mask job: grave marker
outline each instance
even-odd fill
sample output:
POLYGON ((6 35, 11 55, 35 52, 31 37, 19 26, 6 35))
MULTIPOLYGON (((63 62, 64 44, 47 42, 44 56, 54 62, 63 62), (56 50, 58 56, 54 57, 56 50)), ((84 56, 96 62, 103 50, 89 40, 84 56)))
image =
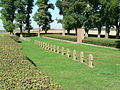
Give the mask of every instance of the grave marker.
POLYGON ((56 52, 56 45, 54 45, 54 52, 56 52))
POLYGON ((76 60, 77 57, 75 56, 77 55, 76 50, 73 50, 73 60, 76 60))
POLYGON ((66 54, 69 59, 70 55, 70 49, 68 47, 67 52, 67 54, 66 54))
POLYGON ((64 47, 62 47, 61 54, 64 55, 64 47))
POLYGON ((84 52, 80 52, 80 62, 83 63, 84 61, 84 52))
POLYGON ((50 51, 54 50, 53 49, 52 47, 53 47, 51 43, 50 46, 50 51))
POLYGON ((81 28, 77 30, 77 43, 82 43, 82 40, 84 40, 84 33, 85 33, 84 29, 81 28))
POLYGON ((92 68, 93 66, 93 56, 94 55, 90 54, 88 60, 88 66, 92 68))
POLYGON ((60 47, 58 45, 57 47, 57 53, 61 52, 60 51, 60 47))

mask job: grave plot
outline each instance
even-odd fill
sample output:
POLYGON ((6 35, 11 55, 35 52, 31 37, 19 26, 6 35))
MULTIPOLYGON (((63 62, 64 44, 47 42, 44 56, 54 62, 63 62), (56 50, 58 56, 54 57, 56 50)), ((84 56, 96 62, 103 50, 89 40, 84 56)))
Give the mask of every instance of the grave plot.
POLYGON ((30 42, 24 41, 23 40, 21 44, 24 46, 24 51, 28 57, 32 59, 35 64, 36 62, 37 67, 52 77, 52 79, 56 81, 56 82, 66 88, 64 89, 67 90, 79 90, 83 89, 90 90, 88 89, 95 90, 99 89, 102 90, 119 90, 120 86, 119 87, 120 81, 119 75, 120 73, 119 68, 120 70, 119 62, 120 54, 119 56, 120 51, 118 50, 107 49, 98 47, 83 45, 77 44, 73 44, 61 41, 48 39, 46 38, 40 37, 42 38, 30 37, 31 41, 30 42), (48 48, 44 49, 40 46, 38 45, 44 45, 42 44, 36 45, 34 41, 36 40, 45 44, 43 47, 45 48, 45 45, 48 48), (76 50, 77 56, 76 54, 77 59, 75 60, 73 60, 73 51, 76 50), (56 53, 54 53, 54 46, 55 44, 56 48, 57 51, 57 46, 59 46, 59 55, 56 50, 56 53), (88 61, 90 60, 89 59, 93 60, 92 63, 88 61), (92 65, 95 67, 90 68, 91 66, 92 65), (63 55, 62 55, 61 51, 63 51, 63 55), (85 63, 85 62, 87 62, 86 66, 85 63), (114 83, 117 82, 116 84, 114 83), (63 50, 62 49, 63 46, 63 50), (68 57, 69 55, 69 59, 68 57), (80 57, 81 55, 81 59, 80 57))
POLYGON ((89 53, 88 60, 84 60, 84 52, 80 52, 80 55, 79 52, 78 54, 76 50, 70 51, 70 49, 68 48, 66 49, 63 47, 62 46, 60 50, 60 46, 54 45, 56 44, 51 44, 43 42, 41 42, 37 40, 34 41, 35 44, 40 46, 44 49, 46 50, 53 51, 55 53, 61 53, 62 56, 65 56, 72 59, 72 60, 80 62, 84 64, 89 64, 87 65, 91 68, 95 67, 93 65, 93 56, 94 55, 90 54, 89 53), (79 58, 78 56, 79 53, 79 58), (72 53, 71 54, 71 52, 72 52, 72 53), (85 62, 86 61, 88 62, 85 62))

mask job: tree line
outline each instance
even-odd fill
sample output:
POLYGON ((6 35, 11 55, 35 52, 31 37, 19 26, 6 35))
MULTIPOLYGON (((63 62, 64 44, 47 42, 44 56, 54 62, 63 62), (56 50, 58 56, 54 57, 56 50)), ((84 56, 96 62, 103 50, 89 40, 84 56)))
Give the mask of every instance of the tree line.
MULTIPOLYGON (((10 32, 10 34, 13 34, 13 31, 17 28, 18 28, 20 29, 21 37, 23 32, 23 27, 26 30, 28 30, 28 35, 30 35, 30 30, 33 28, 31 24, 31 16, 33 9, 34 5, 34 0, 0 0, 0 7, 2 8, 0 12, 1 14, 1 19, 3 23, 3 27, 4 27, 6 31, 10 32)), ((39 6, 37 11, 33 17, 33 18, 37 23, 40 29, 41 27, 43 31, 44 29, 46 33, 50 27, 50 23, 53 22, 51 12, 50 14, 49 9, 54 9, 54 7, 52 3, 49 3, 49 0, 37 0, 37 1, 35 5, 39 6)))
MULTIPOLYGON (((109 38, 109 34, 112 27, 115 27, 116 31, 116 38, 119 38, 120 30, 120 1, 118 0, 57 0, 56 5, 57 6, 59 10, 59 14, 63 16, 63 19, 58 20, 58 23, 62 23, 63 26, 67 31, 69 35, 70 31, 70 30, 75 29, 76 33, 78 28, 84 28, 86 33, 86 35, 84 36, 88 37, 88 33, 91 28, 97 28, 98 30, 98 37, 100 37, 103 25, 104 26, 106 27, 105 32, 105 38, 109 38)), ((0 12, 1 14, 1 20, 3 21, 3 25, 5 29, 6 30, 12 34, 14 29, 19 28, 20 30, 21 35, 22 35, 23 29, 24 26, 25 30, 28 30, 28 35, 30 35, 30 30, 32 29, 31 20, 31 16, 34 5, 34 0, 0 0, 0 7, 2 8, 0 12)), ((36 5, 38 6, 38 9, 34 16, 32 18, 36 21, 38 26, 39 26, 39 32, 40 34, 40 29, 45 30, 46 34, 50 27, 50 23, 53 22, 51 12, 50 14, 49 9, 53 9, 54 11, 54 5, 51 3, 49 3, 49 0, 37 0, 35 4, 36 5)))
POLYGON ((105 32, 105 38, 109 38, 109 34, 112 27, 116 28, 116 38, 119 38, 120 30, 120 1, 118 0, 57 0, 56 5, 59 9, 60 12, 58 13, 61 15, 63 15, 63 19, 59 20, 58 21, 58 22, 63 24, 63 26, 67 31, 69 35, 70 30, 75 29, 76 33, 78 28, 82 28, 83 27, 85 29, 86 35, 84 36, 88 37, 88 33, 90 29, 95 28, 99 29, 98 30, 98 37, 100 37, 102 28, 104 26, 106 27, 105 32))

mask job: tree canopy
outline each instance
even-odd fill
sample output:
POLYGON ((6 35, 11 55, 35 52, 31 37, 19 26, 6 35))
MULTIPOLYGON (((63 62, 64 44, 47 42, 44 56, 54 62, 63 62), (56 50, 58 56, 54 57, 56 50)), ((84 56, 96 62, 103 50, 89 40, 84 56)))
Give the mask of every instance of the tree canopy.
POLYGON ((52 3, 49 3, 49 0, 37 0, 36 5, 38 6, 38 10, 37 11, 33 17, 34 19, 37 23, 40 29, 41 26, 42 30, 46 31, 44 32, 47 33, 47 32, 50 28, 50 23, 53 22, 51 12, 50 14, 49 9, 54 9, 54 7, 52 3))

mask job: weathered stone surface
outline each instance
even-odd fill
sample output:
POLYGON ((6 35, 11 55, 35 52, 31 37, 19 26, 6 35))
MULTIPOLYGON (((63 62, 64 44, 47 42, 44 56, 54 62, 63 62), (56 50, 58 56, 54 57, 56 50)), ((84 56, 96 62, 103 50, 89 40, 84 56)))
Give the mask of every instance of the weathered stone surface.
POLYGON ((56 45, 54 45, 54 52, 56 52, 56 45))
POLYGON ((60 53, 60 48, 61 47, 57 46, 57 53, 60 53))
POLYGON ((70 55, 70 49, 68 47, 67 52, 66 54, 69 59, 70 55))
POLYGON ((92 68, 93 66, 93 56, 94 55, 90 54, 88 60, 88 66, 92 68))
POLYGON ((50 50, 50 44, 48 42, 48 46, 47 50, 50 50))
POLYGON ((50 51, 53 51, 53 47, 51 43, 50 46, 50 51))
POLYGON ((80 52, 80 62, 83 63, 84 61, 84 52, 80 52))
POLYGON ((73 60, 76 60, 77 56, 76 58, 77 53, 76 50, 73 50, 73 60))
POLYGON ((61 54, 64 55, 64 47, 62 47, 61 54))
POLYGON ((77 30, 77 43, 82 43, 82 40, 84 40, 84 33, 85 33, 84 29, 81 28, 77 30))

